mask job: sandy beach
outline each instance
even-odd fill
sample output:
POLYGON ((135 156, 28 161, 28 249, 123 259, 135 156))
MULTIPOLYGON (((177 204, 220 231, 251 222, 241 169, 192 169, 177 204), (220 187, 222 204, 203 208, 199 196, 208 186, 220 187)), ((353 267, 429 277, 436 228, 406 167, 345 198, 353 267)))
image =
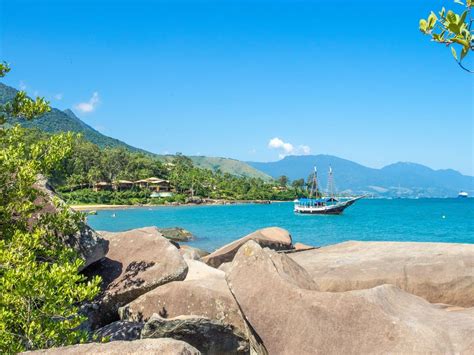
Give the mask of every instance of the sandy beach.
POLYGON ((189 203, 173 204, 151 205, 115 205, 99 204, 77 205, 70 205, 71 208, 77 211, 82 211, 105 210, 116 209, 139 208, 162 207, 194 206, 219 205, 249 204, 265 204, 287 202, 285 201, 277 201, 255 200, 213 200, 211 201, 207 201, 200 203, 189 203))

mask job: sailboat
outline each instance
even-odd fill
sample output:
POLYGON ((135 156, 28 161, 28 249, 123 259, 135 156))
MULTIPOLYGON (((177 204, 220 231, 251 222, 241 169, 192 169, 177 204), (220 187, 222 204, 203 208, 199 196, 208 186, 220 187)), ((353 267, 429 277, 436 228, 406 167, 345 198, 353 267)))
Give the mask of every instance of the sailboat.
POLYGON ((328 181, 328 196, 323 196, 319 189, 318 183, 317 168, 314 166, 314 174, 313 172, 309 198, 301 198, 295 201, 294 212, 302 214, 341 214, 345 209, 353 204, 358 200, 365 196, 359 196, 345 199, 336 197, 334 183, 332 167, 329 168, 328 181))

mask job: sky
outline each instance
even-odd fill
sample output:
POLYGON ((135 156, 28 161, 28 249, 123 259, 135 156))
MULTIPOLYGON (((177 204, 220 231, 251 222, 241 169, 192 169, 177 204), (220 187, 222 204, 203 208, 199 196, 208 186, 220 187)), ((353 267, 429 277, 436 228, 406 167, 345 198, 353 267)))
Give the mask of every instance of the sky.
POLYGON ((436 169, 452 168, 474 176, 473 126, 474 122, 474 76, 459 69, 447 48, 433 43, 418 31, 418 20, 443 6, 450 8, 457 7, 452 0, 347 1, 329 0, 153 1, 134 0, 30 1, 0 0, 0 58, 11 65, 12 71, 2 82, 35 95, 45 96, 58 109, 70 108, 84 121, 101 132, 152 152, 163 154, 179 152, 188 155, 222 156, 247 161, 275 161, 287 155, 331 154, 377 168, 400 161, 416 162, 436 169))

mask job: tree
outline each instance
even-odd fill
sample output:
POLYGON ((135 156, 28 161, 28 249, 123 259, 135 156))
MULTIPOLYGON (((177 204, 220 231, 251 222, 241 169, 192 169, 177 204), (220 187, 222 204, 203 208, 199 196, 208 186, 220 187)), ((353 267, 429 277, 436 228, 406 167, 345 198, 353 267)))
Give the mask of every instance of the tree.
POLYGON ((283 175, 278 178, 278 181, 281 187, 286 187, 288 183, 288 177, 284 175, 283 175))
MULTIPOLYGON (((39 201, 46 197, 35 185, 39 174, 50 175, 71 152, 73 134, 60 134, 27 145, 25 131, 19 127, 7 128, 0 126, 0 326, 0 353, 15 353, 21 351, 74 343, 85 339, 85 333, 76 329, 85 320, 78 312, 78 305, 85 300, 92 299, 99 292, 99 278, 88 281, 78 271, 84 262, 72 249, 65 246, 61 239, 61 235, 69 235, 77 231, 83 217, 73 213, 57 201, 55 212, 39 213, 43 207, 39 201)), ((48 104, 43 98, 29 99, 24 92, 19 92, 12 102, 0 106, 2 121, 9 115, 29 120, 49 110, 48 104)), ((0 76, 3 77, 10 70, 6 64, 0 64, 0 76)))
POLYGON ((455 60, 461 68, 470 73, 474 72, 463 65, 463 61, 470 52, 474 50, 474 45, 472 27, 473 20, 471 16, 471 9, 474 4, 474 0, 468 0, 464 3, 459 0, 455 0, 456 3, 464 7, 464 11, 459 13, 450 10, 446 11, 444 7, 439 11, 437 16, 432 10, 427 19, 420 19, 419 24, 419 28, 421 32, 431 37, 432 41, 443 44, 450 48, 453 56, 455 60))
POLYGON ((292 183, 292 187, 296 189, 303 189, 303 188, 305 184, 305 180, 302 178, 300 179, 294 180, 292 183))

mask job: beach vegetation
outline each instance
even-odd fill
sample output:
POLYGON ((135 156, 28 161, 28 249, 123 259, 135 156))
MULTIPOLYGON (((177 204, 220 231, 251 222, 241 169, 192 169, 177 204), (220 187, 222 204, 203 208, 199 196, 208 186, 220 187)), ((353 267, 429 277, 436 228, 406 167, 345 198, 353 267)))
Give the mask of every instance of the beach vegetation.
MULTIPOLYGON (((42 213, 43 203, 48 197, 36 186, 39 174, 49 176, 59 169, 62 163, 72 152, 73 135, 69 133, 58 134, 35 142, 28 142, 28 133, 18 126, 0 126, 0 344, 0 353, 15 353, 23 351, 75 343, 85 339, 85 333, 76 329, 86 319, 78 313, 80 302, 91 299, 97 295, 100 280, 96 278, 88 281, 79 272, 84 262, 76 252, 63 243, 61 236, 76 233, 83 217, 72 212, 57 201, 52 201, 55 205, 54 212, 42 213)), ((37 116, 49 111, 48 102, 42 98, 31 99, 23 92, 19 92, 12 101, 0 106, 1 119, 3 123, 6 116, 13 116, 19 119, 30 120, 37 116)), ((10 69, 4 62, 0 67, 0 76, 7 74, 10 69)))

